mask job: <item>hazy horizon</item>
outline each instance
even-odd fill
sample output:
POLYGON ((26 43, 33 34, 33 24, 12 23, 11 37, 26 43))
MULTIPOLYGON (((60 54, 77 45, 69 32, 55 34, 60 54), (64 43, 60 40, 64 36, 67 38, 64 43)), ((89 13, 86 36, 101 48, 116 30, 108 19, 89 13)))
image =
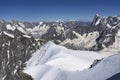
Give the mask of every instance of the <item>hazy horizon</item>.
POLYGON ((100 14, 102 16, 115 16, 119 15, 120 9, 119 3, 120 1, 118 0, 100 0, 102 1, 94 0, 1 0, 0 7, 0 19, 8 20, 8 21, 12 20, 27 21, 55 21, 59 19, 61 19, 63 21, 71 20, 84 21, 92 21, 92 20, 95 15, 96 14, 100 14))

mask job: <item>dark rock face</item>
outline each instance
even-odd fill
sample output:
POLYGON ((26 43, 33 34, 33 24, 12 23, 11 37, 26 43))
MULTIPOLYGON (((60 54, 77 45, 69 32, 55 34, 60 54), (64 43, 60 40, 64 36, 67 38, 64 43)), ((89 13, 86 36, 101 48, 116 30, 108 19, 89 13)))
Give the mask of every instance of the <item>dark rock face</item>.
POLYGON ((18 75, 20 76, 20 80, 35 80, 29 75, 22 72, 24 71, 19 70, 18 75))
MULTIPOLYGON (((25 66, 25 62, 31 57, 32 53, 33 53, 40 47, 33 37, 29 38, 24 36, 21 34, 14 35, 14 38, 11 37, 7 35, 2 32, 1 31, 0 40, 0 66, 1 64, 0 69, 0 79, 3 80, 23 80, 19 74, 19 71, 24 69, 22 68, 25 66)), ((28 80, 33 80, 31 79, 25 79, 28 80)), ((19 33, 18 31, 17 33, 19 33)))
POLYGON ((99 63, 102 59, 100 60, 96 59, 97 60, 94 60, 93 64, 89 67, 92 68, 99 63))
MULTIPOLYGON (((101 17, 98 15, 96 15, 93 20, 91 24, 92 25, 90 25, 86 23, 86 25, 80 24, 80 22, 74 22, 76 21, 71 22, 57 23, 56 25, 52 26, 50 26, 50 27, 47 32, 47 33, 43 35, 43 39, 46 39, 47 41, 52 40, 56 42, 57 39, 57 41, 60 40, 61 42, 61 43, 66 39, 71 39, 69 40, 77 39, 79 38, 72 32, 75 32, 81 35, 87 34, 86 35, 87 38, 88 34, 95 32, 98 32, 99 33, 99 37, 96 38, 96 45, 93 46, 85 50, 89 50, 98 51, 104 49, 104 47, 108 47, 112 45, 115 41, 115 37, 118 32, 120 29, 120 19, 117 15, 117 17, 108 16, 110 17, 101 17), (63 29, 60 34, 58 34, 57 29, 56 29, 58 25, 58 24, 62 24, 62 26, 61 26, 63 29)), ((68 44, 63 45, 65 46, 72 49, 81 49, 75 46, 72 47, 72 44, 66 43, 68 44)))
POLYGON ((96 50, 94 49, 97 45, 97 50, 100 50, 104 48, 103 45, 106 47, 108 47, 114 43, 115 41, 115 37, 118 32, 120 29, 120 21, 119 17, 111 17, 111 16, 104 18, 100 18, 97 14, 97 17, 96 15, 93 21, 92 26, 97 27, 96 29, 99 33, 100 35, 96 40, 97 44, 91 49, 96 50), (94 23, 98 21, 99 19, 99 22, 96 26, 95 24, 97 23, 94 23))

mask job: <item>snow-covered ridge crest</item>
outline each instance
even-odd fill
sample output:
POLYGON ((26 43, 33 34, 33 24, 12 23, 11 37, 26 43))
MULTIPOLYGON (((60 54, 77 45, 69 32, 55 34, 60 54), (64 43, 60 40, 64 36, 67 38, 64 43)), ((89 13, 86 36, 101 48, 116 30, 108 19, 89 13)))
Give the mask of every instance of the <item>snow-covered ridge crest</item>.
MULTIPOLYGON (((105 57, 95 52, 86 51, 72 50, 66 48, 61 46, 56 45, 52 42, 48 42, 48 43, 41 48, 41 49, 34 53, 30 59, 26 62, 27 64, 25 68, 24 72, 29 74, 36 80, 41 80, 42 78, 43 77, 49 73, 54 73, 57 69, 57 72, 68 71, 81 71, 85 69, 88 69, 94 61, 94 60, 99 59, 103 59, 101 58, 105 57), (45 74, 38 79, 37 75, 39 74, 40 75, 45 74), (48 70, 48 71, 45 70, 49 69, 48 70)), ((56 75, 49 74, 49 76, 54 76, 56 75)), ((50 80, 56 80, 52 78, 51 78, 50 80)), ((45 80, 44 78, 43 80, 45 80)))
POLYGON ((55 43, 49 42, 45 45, 39 50, 32 55, 31 59, 27 61, 27 66, 23 69, 25 69, 24 72, 30 75, 35 79, 33 80, 80 80, 78 79, 85 80, 105 80, 120 72, 120 58, 120 54, 113 55, 109 57, 103 59, 97 64, 94 67, 90 68, 89 68, 91 64, 92 64, 95 59, 99 59, 103 58, 103 56, 95 52, 85 51, 78 51, 80 50, 74 51, 60 46, 53 44, 55 43))
POLYGON ((14 38, 14 35, 6 32, 4 31, 3 33, 8 36, 12 38, 14 38))

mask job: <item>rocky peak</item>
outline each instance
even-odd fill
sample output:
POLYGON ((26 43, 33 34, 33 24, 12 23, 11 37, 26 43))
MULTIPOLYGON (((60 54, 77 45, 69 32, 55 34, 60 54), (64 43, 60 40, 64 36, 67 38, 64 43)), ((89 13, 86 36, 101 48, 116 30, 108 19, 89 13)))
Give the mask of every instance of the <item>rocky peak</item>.
POLYGON ((100 23, 101 19, 102 18, 98 15, 100 14, 96 14, 92 22, 92 26, 96 26, 100 23))

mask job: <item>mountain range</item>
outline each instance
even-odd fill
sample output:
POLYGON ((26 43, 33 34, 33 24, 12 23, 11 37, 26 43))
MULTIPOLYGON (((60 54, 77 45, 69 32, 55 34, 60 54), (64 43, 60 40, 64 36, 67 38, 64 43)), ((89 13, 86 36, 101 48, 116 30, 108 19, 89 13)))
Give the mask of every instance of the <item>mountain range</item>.
POLYGON ((93 80, 92 76, 96 74, 96 73, 100 73, 99 79, 97 75, 94 79, 95 80, 103 80, 107 79, 120 72, 119 66, 120 66, 119 54, 120 50, 120 16, 114 16, 102 17, 97 14, 94 18, 92 22, 69 21, 62 21, 44 22, 46 21, 38 22, 16 21, 14 20, 9 22, 4 20, 0 20, 0 74, 0 80, 33 80, 31 79, 40 80, 80 80, 78 79, 86 80, 90 79, 93 80), (102 73, 101 70, 106 70, 102 73), (115 63, 113 65, 111 61, 115 63), (110 74, 107 72, 111 72, 110 74))

